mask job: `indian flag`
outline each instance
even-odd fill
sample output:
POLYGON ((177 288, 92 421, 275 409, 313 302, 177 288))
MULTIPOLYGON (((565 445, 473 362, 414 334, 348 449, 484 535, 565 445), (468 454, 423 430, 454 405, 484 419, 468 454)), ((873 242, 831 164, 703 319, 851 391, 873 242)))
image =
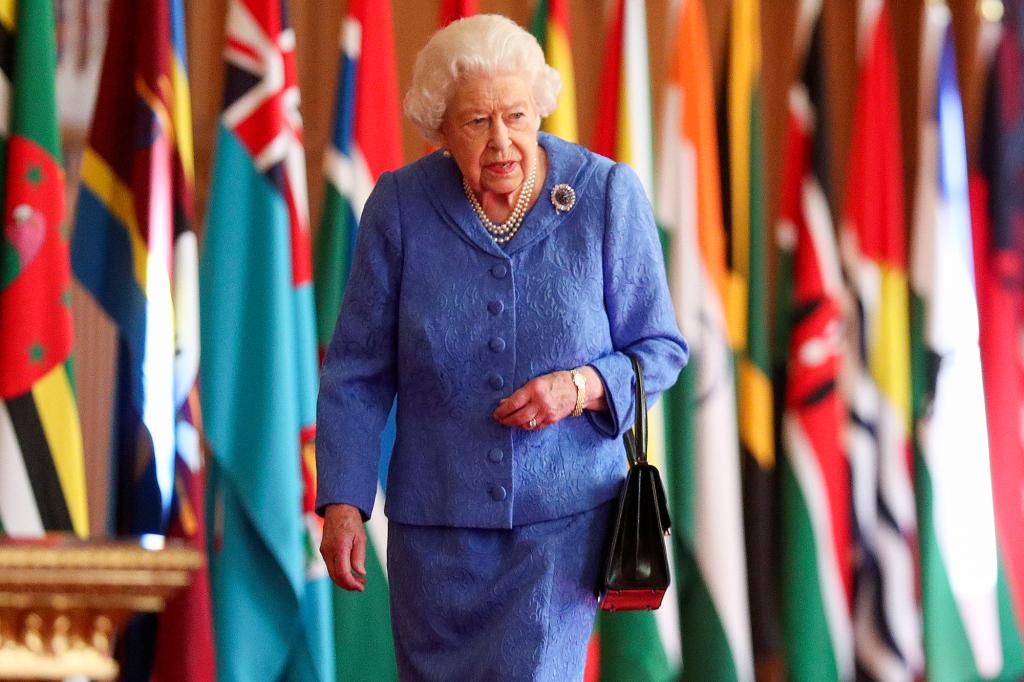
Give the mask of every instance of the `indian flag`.
POLYGON ((926 673, 931 680, 991 679, 1003 672, 1003 662, 997 589, 998 560, 993 509, 972 244, 965 134, 949 9, 932 4, 926 8, 922 45, 919 165, 911 262, 913 326, 912 333, 916 462, 915 472, 920 530, 921 571, 926 673))
MULTIPOLYGON (((315 284, 318 340, 322 355, 332 336, 350 270, 359 218, 366 200, 379 175, 402 164, 398 98, 390 4, 371 0, 352 0, 341 30, 341 52, 332 141, 325 158, 326 189, 320 228, 315 247, 315 284)), ((366 564, 367 581, 364 593, 349 593, 334 586, 333 591, 337 679, 391 680, 398 679, 391 628, 385 558, 388 522, 379 511, 369 522, 366 564)), ((384 450, 381 479, 383 483, 394 437, 393 415, 382 443, 384 450)), ((378 509, 383 509, 383 487, 378 487, 378 509)))
POLYGON ((560 72, 562 83, 555 111, 544 120, 541 129, 571 142, 578 142, 578 134, 575 82, 570 36, 570 25, 568 0, 538 0, 532 19, 531 31, 542 47, 548 63, 560 72))
POLYGON ((53 3, 49 0, 2 0, 0 10, 0 100, 0 205, 4 229, 0 236, 0 533, 19 536, 39 536, 48 531, 70 531, 86 538, 89 530, 82 442, 72 372, 71 272, 69 262, 69 228, 64 211, 64 182, 55 95, 56 54, 53 3))
POLYGON ((842 356, 842 315, 843 285, 829 201, 823 181, 827 172, 823 82, 822 37, 819 0, 803 2, 798 40, 798 50, 806 33, 812 35, 801 82, 790 88, 789 121, 777 237, 779 244, 777 337, 788 353, 783 365, 785 381, 780 472, 780 524, 782 623, 788 673, 793 680, 852 680, 854 676, 852 620, 851 616, 853 557, 848 464, 842 438, 848 411, 839 391, 842 356))
MULTIPOLYGON (((646 18, 643 0, 615 0, 610 6, 605 56, 598 96, 598 112, 593 151, 632 166, 651 199, 653 183, 653 161, 646 18)), ((681 665, 681 649, 678 608, 675 600, 667 598, 656 612, 601 613, 597 622, 600 652, 598 669, 588 668, 588 675, 598 673, 601 679, 620 680, 635 676, 648 680, 675 680, 681 665)), ((667 477, 672 462, 667 451, 666 394, 649 410, 650 459, 667 477)))
POLYGON ((658 216, 669 236, 669 281, 680 327, 691 348, 690 364, 682 375, 671 419, 679 457, 668 474, 673 501, 673 519, 679 531, 674 537, 678 566, 678 590, 683 637, 683 677, 696 680, 752 680, 754 676, 751 644, 741 494, 733 354, 729 339, 725 306, 729 287, 720 188, 711 62, 707 24, 701 0, 684 0, 675 7, 671 54, 668 67, 658 184, 658 216))

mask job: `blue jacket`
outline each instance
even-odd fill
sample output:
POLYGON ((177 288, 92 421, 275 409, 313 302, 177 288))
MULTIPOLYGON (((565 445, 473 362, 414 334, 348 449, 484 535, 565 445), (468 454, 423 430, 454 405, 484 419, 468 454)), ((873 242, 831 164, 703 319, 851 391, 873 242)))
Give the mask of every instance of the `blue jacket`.
POLYGON ((539 134, 549 162, 545 187, 514 239, 503 248, 493 242, 462 192, 460 174, 453 160, 437 152, 394 172, 382 175, 365 206, 360 223, 353 266, 336 329, 321 372, 317 420, 318 510, 331 503, 353 504, 368 518, 374 506, 382 429, 397 393, 397 435, 389 470, 385 510, 390 520, 409 524, 498 529, 562 517, 595 507, 617 495, 626 468, 620 436, 633 422, 633 374, 627 352, 640 356, 650 400, 674 383, 687 358, 687 347, 679 332, 669 296, 661 248, 649 202, 634 171, 551 135, 539 134), (588 364, 595 368, 605 385, 609 411, 568 418, 537 432, 504 427, 491 417, 498 401, 538 375, 588 364), (558 214, 549 198, 554 185, 567 182, 577 192, 575 207, 558 214))

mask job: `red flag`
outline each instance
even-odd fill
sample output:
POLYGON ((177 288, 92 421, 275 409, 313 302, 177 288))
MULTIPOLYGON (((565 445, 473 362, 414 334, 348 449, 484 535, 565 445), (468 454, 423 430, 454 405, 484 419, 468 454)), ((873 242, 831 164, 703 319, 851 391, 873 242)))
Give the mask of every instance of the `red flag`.
POLYGON ((1020 201, 1024 193, 1024 72, 1024 23, 1018 15, 1020 4, 1010 4, 990 69, 981 155, 981 171, 971 177, 971 202, 975 265, 983 377, 985 393, 997 538, 1012 597, 1018 632, 1024 632, 1024 507, 1021 503, 1021 492, 1024 488, 1024 443, 1022 437, 1022 410, 1024 406, 1024 364, 1018 343, 1024 322, 1024 207, 1020 201))
POLYGON ((477 14, 479 10, 477 0, 443 0, 440 6, 438 27, 442 28, 458 19, 471 16, 477 14))

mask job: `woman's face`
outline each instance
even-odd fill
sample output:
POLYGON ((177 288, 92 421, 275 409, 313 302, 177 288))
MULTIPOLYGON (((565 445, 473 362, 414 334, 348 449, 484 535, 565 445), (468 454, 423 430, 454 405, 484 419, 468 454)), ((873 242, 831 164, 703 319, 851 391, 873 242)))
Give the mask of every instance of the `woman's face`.
POLYGON ((536 159, 538 151, 537 134, 540 123, 527 82, 522 76, 514 74, 497 75, 470 75, 459 80, 447 108, 441 130, 443 144, 452 155, 472 190, 479 196, 488 193, 506 195, 520 188, 536 159))

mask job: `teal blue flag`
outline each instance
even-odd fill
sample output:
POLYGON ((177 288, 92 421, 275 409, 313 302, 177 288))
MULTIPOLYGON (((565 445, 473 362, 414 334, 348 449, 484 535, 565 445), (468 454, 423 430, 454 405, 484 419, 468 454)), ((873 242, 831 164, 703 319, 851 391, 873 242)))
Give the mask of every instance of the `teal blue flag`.
POLYGON ((321 527, 312 509, 315 492, 313 449, 316 389, 316 348, 305 175, 292 38, 280 0, 231 2, 227 26, 225 106, 220 120, 203 254, 200 265, 203 411, 211 458, 208 498, 211 578, 219 680, 330 680, 334 678, 333 631, 327 574, 317 552, 321 527))

